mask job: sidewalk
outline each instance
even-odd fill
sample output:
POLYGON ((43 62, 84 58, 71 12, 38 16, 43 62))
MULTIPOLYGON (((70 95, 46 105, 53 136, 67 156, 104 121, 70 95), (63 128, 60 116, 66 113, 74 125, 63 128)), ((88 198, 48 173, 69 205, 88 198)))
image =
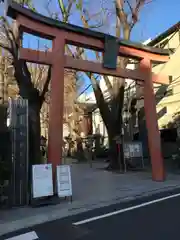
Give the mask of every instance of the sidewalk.
POLYGON ((175 189, 180 187, 180 175, 168 174, 166 182, 153 182, 151 179, 151 172, 134 172, 123 174, 112 173, 103 170, 104 163, 94 163, 92 170, 88 164, 72 164, 72 172, 73 202, 63 201, 59 205, 41 207, 37 208, 25 207, 18 209, 0 211, 0 235, 4 234, 11 231, 18 230, 18 229, 53 220, 80 213, 89 210, 113 204, 117 202, 128 201, 138 197, 147 196, 156 193, 175 189))

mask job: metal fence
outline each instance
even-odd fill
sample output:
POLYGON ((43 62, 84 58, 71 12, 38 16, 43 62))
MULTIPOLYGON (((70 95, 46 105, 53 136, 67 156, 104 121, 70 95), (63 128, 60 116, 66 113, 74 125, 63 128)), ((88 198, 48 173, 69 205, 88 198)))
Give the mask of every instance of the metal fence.
POLYGON ((11 150, 12 154, 11 163, 12 169, 11 173, 10 188, 9 202, 10 206, 20 206, 28 204, 28 174, 29 163, 28 154, 28 101, 20 98, 15 100, 13 99, 9 99, 8 110, 8 123, 10 132, 11 140, 11 150))

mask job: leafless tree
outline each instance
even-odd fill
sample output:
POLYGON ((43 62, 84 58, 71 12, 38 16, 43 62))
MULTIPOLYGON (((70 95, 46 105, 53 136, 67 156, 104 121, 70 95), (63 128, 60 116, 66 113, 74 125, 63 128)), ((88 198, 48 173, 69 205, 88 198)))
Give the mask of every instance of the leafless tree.
MULTIPOLYGON (((32 163, 38 163, 40 158, 40 112, 42 105, 44 101, 45 94, 47 91, 50 80, 51 70, 49 66, 48 70, 48 74, 44 78, 44 85, 39 90, 34 84, 30 70, 26 62, 18 58, 18 51, 21 44, 21 40, 15 21, 11 25, 7 19, 2 16, 0 24, 0 46, 7 51, 10 55, 12 65, 14 69, 14 75, 19 90, 19 94, 23 99, 28 99, 29 105, 29 137, 30 147, 31 151, 29 153, 29 157, 32 161, 32 163)), ((21 5, 22 4, 28 5, 31 9, 32 7, 30 1, 21 1, 21 5)))

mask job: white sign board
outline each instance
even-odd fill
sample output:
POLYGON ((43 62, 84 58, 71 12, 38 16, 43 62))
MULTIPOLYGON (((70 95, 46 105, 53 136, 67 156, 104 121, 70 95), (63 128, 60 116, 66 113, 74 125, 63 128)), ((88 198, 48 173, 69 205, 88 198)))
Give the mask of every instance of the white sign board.
POLYGON ((38 165, 33 165, 32 168, 32 190, 33 198, 37 198, 51 196, 54 194, 53 191, 53 185, 52 168, 52 164, 42 164, 38 165))
POLYGON ((61 197, 67 197, 72 196, 72 188, 71 177, 71 173, 70 166, 68 165, 60 165, 62 166, 57 166, 57 186, 58 196, 61 197))

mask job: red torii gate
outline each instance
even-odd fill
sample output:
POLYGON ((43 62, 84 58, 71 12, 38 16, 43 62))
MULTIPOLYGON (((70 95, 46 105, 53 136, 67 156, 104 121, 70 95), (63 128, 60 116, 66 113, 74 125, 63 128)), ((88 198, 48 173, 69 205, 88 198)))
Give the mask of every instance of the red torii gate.
POLYGON ((21 33, 26 32, 41 37, 52 40, 53 46, 51 52, 45 52, 22 48, 20 50, 20 58, 30 62, 52 65, 51 80, 51 98, 50 109, 48 159, 51 164, 52 162, 54 174, 57 165, 61 164, 62 154, 62 142, 63 120, 63 107, 64 103, 63 99, 64 83, 64 68, 74 69, 80 71, 84 71, 132 79, 144 82, 144 100, 146 123, 148 134, 149 149, 151 158, 152 170, 152 179, 158 181, 163 181, 165 177, 164 165, 161 150, 161 143, 157 120, 155 96, 152 82, 164 84, 169 84, 169 77, 151 73, 151 62, 167 62, 169 58, 169 51, 145 46, 127 41, 119 40, 111 36, 73 25, 54 20, 33 12, 11 1, 7 1, 7 15, 16 20, 19 25, 21 33), (65 56, 65 44, 70 44, 98 51, 104 52, 104 64, 84 60, 78 60, 70 56, 65 56), (139 68, 134 70, 116 68, 116 62, 118 54, 120 56, 132 58, 139 60, 139 68), (112 58, 107 58, 112 55, 112 58))

